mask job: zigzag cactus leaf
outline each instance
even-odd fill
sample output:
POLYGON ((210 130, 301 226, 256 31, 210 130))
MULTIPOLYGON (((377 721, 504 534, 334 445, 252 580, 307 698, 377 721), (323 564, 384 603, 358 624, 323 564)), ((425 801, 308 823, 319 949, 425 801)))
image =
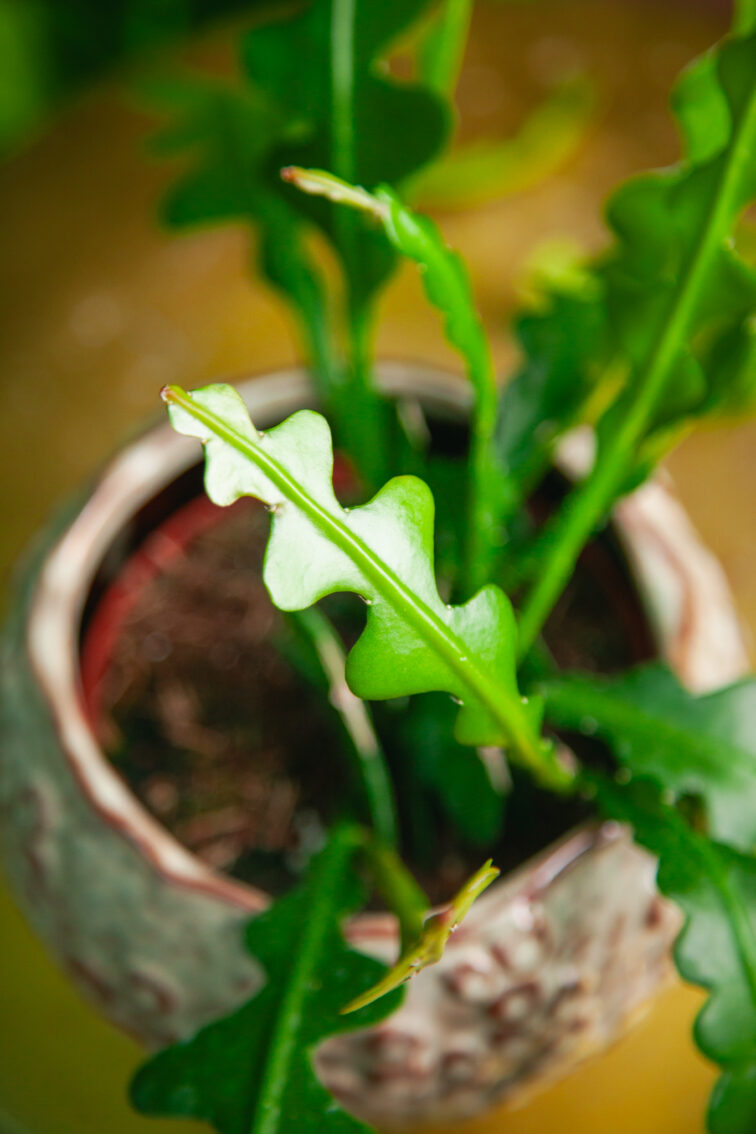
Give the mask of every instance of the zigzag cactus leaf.
POLYGON ((333 831, 324 850, 314 859, 306 879, 250 922, 246 932, 248 949, 264 968, 267 982, 253 997, 232 1013, 203 1027, 197 1034, 154 1055, 138 1071, 131 1087, 132 1103, 146 1115, 205 1119, 221 1134, 365 1134, 372 1134, 369 1128, 343 1110, 317 1078, 311 1052, 322 1039, 354 1028, 374 1025, 398 1006, 399 995, 395 993, 357 1018, 346 1020, 340 1011, 345 999, 381 976, 383 965, 349 948, 342 935, 341 922, 364 902, 364 888, 353 868, 353 859, 363 842, 361 829, 342 824, 333 831))
POLYGON ((756 679, 749 677, 700 697, 687 692, 670 668, 655 662, 610 679, 573 673, 543 682, 538 688, 545 701, 547 719, 555 727, 598 737, 611 745, 619 762, 633 776, 649 777, 677 800, 687 795, 698 795, 704 806, 710 836, 749 852, 756 844, 756 815, 753 804, 756 786, 756 679))
POLYGON ((751 1134, 756 1128, 756 891, 756 859, 712 840, 689 827, 679 812, 663 803, 653 782, 639 779, 626 786, 595 778, 598 803, 607 816, 633 825, 636 840, 659 859, 657 887, 680 907, 686 920, 674 948, 676 966, 684 979, 707 990, 708 997, 696 1020, 695 1037, 702 1052, 723 1069, 709 1106, 707 1129, 713 1134, 751 1134))
POLYGON ((163 391, 175 429, 203 441, 206 451, 206 488, 212 500, 224 506, 243 495, 263 500, 274 514, 264 567, 264 580, 274 603, 283 610, 302 610, 329 594, 343 590, 360 594, 368 604, 367 627, 347 658, 347 679, 354 693, 364 699, 382 699, 438 690, 446 691, 462 703, 455 727, 458 740, 471 745, 504 745, 543 782, 558 790, 570 790, 574 775, 557 761, 554 748, 540 736, 540 702, 527 703, 518 692, 515 667, 516 627, 511 604, 499 588, 487 585, 463 606, 447 607, 439 596, 433 569, 433 497, 424 482, 408 476, 391 479, 366 506, 343 510, 332 489, 332 440, 325 418, 303 409, 263 435, 255 429, 237 392, 223 384, 188 394, 176 386, 163 391))

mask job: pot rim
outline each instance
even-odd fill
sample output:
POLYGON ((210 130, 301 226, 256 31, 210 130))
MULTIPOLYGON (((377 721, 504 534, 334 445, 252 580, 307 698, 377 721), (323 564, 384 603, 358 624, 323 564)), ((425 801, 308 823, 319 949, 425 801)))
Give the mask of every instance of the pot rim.
MULTIPOLYGON (((265 892, 207 867, 160 824, 136 798, 98 745, 86 715, 80 677, 79 630, 84 607, 98 568, 126 519, 184 472, 199 463, 197 440, 175 433, 166 421, 155 425, 117 454, 97 479, 91 493, 45 559, 33 594, 27 628, 27 648, 29 661, 52 718, 70 772, 91 807, 107 825, 127 839, 166 881, 207 895, 252 914, 264 909, 271 899, 265 892)), ((473 395, 468 385, 452 372, 414 363, 380 362, 377 369, 378 384, 385 394, 416 399, 462 418, 468 414, 473 395)), ((514 884, 523 872, 552 881, 587 852, 622 836, 622 829, 615 823, 593 823, 579 828, 549 846, 495 884, 481 900, 479 914, 514 884)), ((252 413, 265 428, 298 409, 316 404, 313 388, 304 368, 290 368, 241 380, 236 386, 252 413)), ((396 927, 393 914, 358 914, 349 924, 350 939, 395 937, 396 927)), ((632 553, 639 523, 649 529, 648 515, 640 520, 631 504, 645 492, 660 491, 655 481, 622 504, 615 517, 619 532, 632 553)), ((673 544, 674 536, 657 523, 654 535, 657 542, 673 544)), ((676 660, 661 627, 661 652, 676 660)), ((630 555, 637 576, 643 574, 642 557, 630 555)), ((744 653, 741 661, 734 646, 731 669, 743 669, 744 653)), ((580 462, 574 448, 568 462, 574 475, 580 462)), ((689 624, 685 629, 687 650, 693 649, 689 624)), ((678 572, 685 575, 687 568, 684 558, 678 561, 678 572)))

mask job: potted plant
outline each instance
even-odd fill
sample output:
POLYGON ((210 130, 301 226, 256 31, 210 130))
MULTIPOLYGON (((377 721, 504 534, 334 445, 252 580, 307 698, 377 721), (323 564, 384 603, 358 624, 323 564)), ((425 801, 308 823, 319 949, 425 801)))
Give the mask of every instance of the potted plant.
MULTIPOLYGON (((551 285, 538 312, 519 325, 526 363, 500 395, 464 267, 430 222, 378 181, 406 179, 444 133, 444 105, 431 90, 402 90, 374 73, 375 54, 416 12, 356 5, 354 25, 316 3, 290 22, 256 30, 247 42, 246 59, 260 86, 298 129, 263 135, 256 101, 222 103, 251 149, 236 185, 221 160, 203 163, 177 192, 185 215, 247 211, 263 225, 265 270, 291 298, 309 343, 318 392, 344 458, 334 492, 331 432, 295 376, 246 390, 256 424, 231 386, 164 390, 174 429, 205 444, 207 492, 218 507, 252 496, 273 512, 263 577, 275 607, 291 614, 278 646, 306 684, 332 703, 344 761, 324 765, 340 788, 287 868, 300 879, 265 910, 261 894, 209 873, 147 817, 102 758, 76 691, 72 636, 120 538, 142 545, 121 523, 124 512, 161 533, 164 557, 191 531, 222 523, 214 510, 166 533, 153 508, 193 461, 191 443, 153 432, 117 461, 30 581, 31 611, 12 631, 5 701, 11 752, 36 742, 42 774, 31 780, 19 759, 5 761, 2 799, 22 815, 14 870, 38 921, 76 973, 121 1018, 167 1047, 139 1071, 132 1096, 144 1112, 203 1116, 223 1132, 361 1128, 322 1085, 356 1113, 377 1121, 469 1112, 554 1076, 615 1035, 666 974, 667 947, 686 917, 674 953, 682 976, 712 992, 696 1026, 699 1045, 724 1070, 708 1113, 711 1131, 749 1131, 755 1122, 756 941, 754 927, 752 682, 746 679, 698 696, 659 662, 646 663, 649 645, 607 647, 602 589, 611 555, 594 574, 581 554, 616 507, 642 571, 649 548, 631 534, 641 486, 669 447, 699 419, 747 409, 753 401, 753 274, 732 243, 737 220, 755 192, 756 36, 744 9, 730 38, 686 72, 675 94, 687 155, 677 168, 630 181, 609 202, 615 241, 610 253, 551 285), (368 335, 373 295, 396 255, 414 260, 471 381, 466 430, 463 399, 438 378, 394 376, 398 412, 372 377, 368 335), (399 855, 401 840, 443 852, 443 836, 411 815, 418 799, 483 861, 434 905, 399 855), (302 209, 330 238, 345 267, 348 365, 333 360, 326 299, 301 237, 302 209), (497 842, 509 832, 556 814, 564 829, 587 814, 600 817, 497 886, 483 847, 497 842), (571 635, 542 632, 567 582, 587 578, 571 635), (558 443, 579 424, 595 428, 594 452, 571 440, 573 488, 549 474, 558 443), (304 47, 327 42, 332 55, 327 91, 300 81, 304 47), (141 923, 139 935, 114 920, 83 882, 93 871, 141 923), (362 147, 374 120, 395 122, 379 173, 362 147), (271 177, 288 158, 311 162, 326 148, 333 173, 285 164, 286 192, 273 191, 271 177), (368 604, 313 612, 316 601, 346 591, 368 604), (659 862, 659 899, 652 893, 653 860, 633 846, 620 821, 659 862), (367 914, 341 929, 372 892, 387 913, 367 914), (227 943, 252 912, 245 948, 227 943), (68 882, 65 905, 52 890, 62 874, 68 882), (607 671, 595 673, 597 655, 611 653, 607 671), (205 968, 207 984, 185 988, 205 968)), ((706 614, 721 661, 686 650, 678 660, 687 679, 707 685, 741 663, 731 623, 708 591, 706 614)), ((451 5, 429 36, 428 75, 448 67, 458 41, 451 5)), ((260 511, 243 519, 250 538, 260 539, 260 511)), ((637 600, 628 622, 643 623, 637 600)))

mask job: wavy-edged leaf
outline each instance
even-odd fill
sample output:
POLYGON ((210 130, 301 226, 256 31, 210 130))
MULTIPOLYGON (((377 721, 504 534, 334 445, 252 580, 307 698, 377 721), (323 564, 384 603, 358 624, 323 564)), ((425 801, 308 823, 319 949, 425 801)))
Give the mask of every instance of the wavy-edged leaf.
MULTIPOLYGON (((672 99, 687 149, 685 160, 676 168, 634 178, 618 190, 609 202, 608 217, 619 241, 605 268, 609 310, 618 348, 624 352, 634 368, 659 371, 649 403, 649 427, 710 408, 709 379, 695 345, 708 326, 721 331, 738 324, 756 309, 756 271, 739 256, 731 238, 738 216, 756 194, 756 33, 727 39, 684 73, 672 99)), ((630 384, 628 403, 638 396, 630 384)))
POLYGON ((517 688, 515 669, 516 628, 511 604, 496 586, 486 586, 463 606, 447 606, 440 600, 433 571, 433 499, 426 485, 415 477, 397 477, 387 483, 367 505, 346 511, 335 498, 332 482, 333 458, 329 426, 319 414, 302 410, 262 436, 254 429, 240 396, 229 386, 212 386, 189 395, 175 386, 165 390, 174 429, 201 439, 206 447, 206 488, 212 500, 223 506, 246 494, 263 500, 273 512, 271 535, 265 556, 264 579, 274 603, 283 610, 304 609, 334 591, 354 591, 368 603, 367 626, 347 657, 347 678, 354 693, 365 699, 384 699, 437 690, 449 692, 462 703, 454 731, 462 744, 507 746, 515 758, 554 787, 569 789, 573 777, 557 760, 552 746, 540 738, 540 704, 524 703, 517 688))
POLYGON ((711 837, 749 851, 756 845, 756 678, 751 677, 707 695, 696 696, 685 690, 671 670, 661 664, 651 664, 610 679, 573 675, 551 679, 538 687, 545 701, 547 719, 553 726, 600 737, 608 742, 620 763, 634 775, 653 778, 660 787, 676 796, 697 795, 704 803, 711 837))
POLYGON ((746 35, 729 37, 715 50, 706 80, 680 89, 677 106, 689 107, 691 98, 704 101, 689 118, 718 120, 718 149, 710 154, 687 121, 686 132, 693 143, 693 158, 672 169, 636 177, 621 187, 610 200, 607 217, 618 238, 602 269, 613 350, 628 374, 626 386, 598 423, 598 453, 591 473, 546 529, 529 561, 531 587, 523 605, 520 628, 523 653, 533 644, 576 563, 582 547, 607 516, 614 500, 650 470, 649 451, 657 460, 663 449, 657 444, 659 430, 666 441, 675 438, 685 422, 717 408, 712 393, 718 379, 705 370, 711 338, 743 323, 756 309, 756 271, 740 257, 732 239, 739 216, 756 194, 756 31, 746 35), (726 130, 721 123, 722 96, 726 102, 729 118, 726 130))
POLYGON ((346 947, 339 922, 359 907, 364 898, 363 888, 353 868, 353 856, 362 841, 355 829, 345 826, 334 831, 324 851, 313 862, 308 879, 251 922, 247 931, 247 946, 265 970, 266 984, 248 1003, 228 1016, 203 1028, 196 1036, 160 1052, 140 1068, 132 1084, 131 1098, 138 1110, 151 1115, 203 1118, 222 1134, 317 1134, 327 1129, 334 1134, 368 1134, 368 1128, 342 1110, 316 1076, 311 1063, 313 1047, 327 1036, 376 1023, 398 1005, 397 995, 348 1020, 340 1013, 345 1000, 378 976, 384 966, 346 947))
POLYGON ((639 781, 623 787, 602 779, 597 782, 597 799, 603 811, 612 818, 632 824, 636 839, 659 859, 657 882, 660 890, 680 907, 687 919, 675 947, 675 963, 683 978, 708 990, 709 996, 695 1023, 696 1041, 705 1055, 724 1069, 709 1106, 708 1125, 711 1134, 751 1134, 756 1127, 756 912, 756 860, 692 830, 677 811, 661 802, 653 785, 639 781))
POLYGON ((445 908, 427 918, 418 940, 403 952, 396 964, 381 980, 348 1003, 342 1010, 345 1014, 353 1013, 381 999, 404 984, 424 968, 436 963, 440 960, 450 936, 463 920, 473 903, 500 874, 489 859, 464 885, 445 908))

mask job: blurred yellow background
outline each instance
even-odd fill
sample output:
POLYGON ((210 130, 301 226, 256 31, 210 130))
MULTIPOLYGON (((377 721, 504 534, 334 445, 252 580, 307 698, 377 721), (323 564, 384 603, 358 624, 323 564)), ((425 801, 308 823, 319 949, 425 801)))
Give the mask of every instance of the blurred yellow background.
MULTIPOLYGON (((3 256, 0 268, 0 464, 5 488, 0 563, 4 572, 59 497, 87 476, 146 415, 158 412, 157 390, 169 380, 193 385, 289 363, 298 355, 286 316, 277 300, 250 278, 251 243, 247 233, 227 227, 178 237, 159 232, 154 221, 156 202, 174 170, 145 160, 142 144, 151 124, 111 85, 80 98, 45 135, 13 159, 0 173, 3 256)), ((684 63, 717 37, 722 25, 704 9, 596 0, 478 5, 460 95, 466 135, 512 134, 558 76, 585 70, 597 86, 594 117, 574 155, 537 186, 481 207, 440 216, 446 236, 468 259, 485 321, 503 369, 514 359, 506 322, 533 249, 564 236, 589 250, 605 242, 600 203, 614 183, 636 169, 666 163, 677 154, 676 133, 664 103, 674 75, 684 63)), ((7 894, 0 891, 0 1130, 45 1134, 129 1134, 192 1129, 191 1124, 151 1122, 128 1112, 124 1086, 140 1055, 135 1046, 94 1015, 59 975, 25 926, 7 894)), ((694 1052, 688 1033, 699 994, 675 987, 626 1041, 518 1111, 502 1111, 464 1127, 469 1133, 526 1134, 578 1131, 582 1134, 698 1134, 713 1075, 694 1052)), ((753 571, 756 425, 746 424, 701 433, 685 443, 668 462, 693 519, 724 563, 746 624, 756 627, 756 575, 753 571)), ((455 366, 412 270, 405 270, 384 299, 378 353, 455 366)), ((216 33, 194 54, 220 65, 229 57, 229 35, 216 33)))

